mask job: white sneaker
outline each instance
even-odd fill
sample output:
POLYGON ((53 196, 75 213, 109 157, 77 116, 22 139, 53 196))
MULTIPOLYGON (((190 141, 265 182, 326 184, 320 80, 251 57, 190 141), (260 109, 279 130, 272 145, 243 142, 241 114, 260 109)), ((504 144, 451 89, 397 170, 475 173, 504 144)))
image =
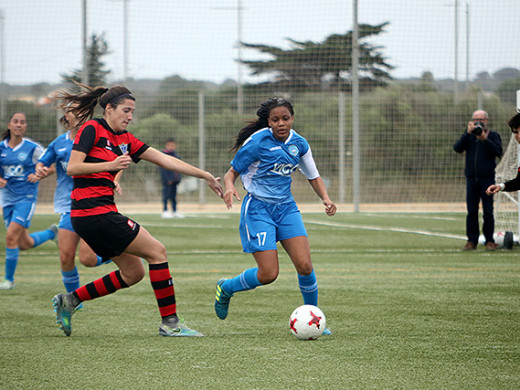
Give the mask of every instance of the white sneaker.
POLYGON ((176 218, 184 218, 184 215, 181 213, 176 211, 176 212, 173 213, 173 217, 176 218))
POLYGON ((13 289, 15 285, 14 282, 12 282, 8 280, 5 279, 0 282, 0 290, 8 290, 13 289))
POLYGON ((169 211, 163 211, 161 215, 161 218, 168 219, 170 219, 174 217, 172 213, 169 211))

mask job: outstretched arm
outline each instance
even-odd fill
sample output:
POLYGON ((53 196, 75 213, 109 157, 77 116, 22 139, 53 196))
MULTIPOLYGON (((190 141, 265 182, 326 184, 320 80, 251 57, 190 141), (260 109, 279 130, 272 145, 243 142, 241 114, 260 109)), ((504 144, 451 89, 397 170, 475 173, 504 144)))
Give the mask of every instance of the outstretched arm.
POLYGON ((183 174, 199 178, 206 180, 211 190, 215 192, 221 199, 223 195, 223 190, 220 184, 220 177, 215 178, 211 173, 202 170, 181 160, 161 152, 154 148, 150 147, 138 157, 140 158, 153 163, 163 168, 183 174))
POLYGON ((328 216, 333 216, 336 212, 337 209, 335 204, 331 201, 329 197, 324 183, 320 176, 316 178, 308 181, 313 189, 323 202, 325 206, 325 211, 328 216))

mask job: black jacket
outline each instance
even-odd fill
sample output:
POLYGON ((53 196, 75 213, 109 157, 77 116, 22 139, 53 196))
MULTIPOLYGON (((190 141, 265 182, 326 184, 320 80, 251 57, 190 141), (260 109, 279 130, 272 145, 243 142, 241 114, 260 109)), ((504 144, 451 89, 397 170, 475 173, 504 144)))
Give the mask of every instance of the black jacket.
MULTIPOLYGON (((173 171, 163 168, 159 168, 161 176, 161 181, 163 185, 165 185, 169 183, 173 184, 177 184, 180 183, 181 179, 181 174, 177 172, 173 171)), ((164 153, 176 158, 179 158, 175 151, 169 151, 163 150, 163 154, 164 153)))
POLYGON ((494 178, 495 174, 496 158, 502 156, 502 143, 500 135, 490 130, 486 140, 480 141, 475 135, 464 132, 454 145, 453 148, 457 153, 462 153, 466 150, 465 161, 465 176, 468 178, 494 178))

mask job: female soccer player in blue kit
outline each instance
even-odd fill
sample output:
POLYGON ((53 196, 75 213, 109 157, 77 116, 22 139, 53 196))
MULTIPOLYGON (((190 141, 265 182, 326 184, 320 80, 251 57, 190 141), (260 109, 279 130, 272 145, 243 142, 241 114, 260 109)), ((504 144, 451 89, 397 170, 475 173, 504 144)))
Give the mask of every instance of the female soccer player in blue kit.
MULTIPOLYGON (((70 218, 71 202, 71 193, 73 186, 73 178, 67 175, 66 171, 72 148, 73 142, 79 129, 83 123, 76 118, 71 109, 77 107, 78 103, 66 103, 64 108, 64 116, 59 120, 68 131, 58 137, 50 143, 36 165, 36 174, 41 178, 47 177, 49 167, 55 163, 57 185, 54 196, 54 212, 60 214, 58 237, 58 243, 60 255, 60 265, 63 283, 67 292, 71 292, 80 287, 80 279, 78 270, 75 264, 76 251, 79 244, 79 260, 84 266, 93 267, 103 264, 103 259, 95 254, 92 250, 79 236, 73 229, 70 218)), ((120 188, 117 181, 115 181, 115 190, 120 193, 120 188)), ((56 99, 59 101, 59 95, 56 99)))
POLYGON ((28 231, 37 201, 39 178, 35 173, 35 167, 36 163, 43 152, 43 147, 34 141, 24 137, 27 129, 27 123, 25 114, 21 112, 15 112, 10 117, 7 130, 1 135, 0 150, 0 158, 1 174, 0 183, 4 223, 6 227, 6 245, 5 277, 0 284, 0 290, 6 290, 14 288, 14 275, 18 263, 19 251, 36 247, 45 242, 55 238, 58 230, 56 225, 52 225, 49 229, 33 233, 29 235, 28 231))
MULTIPOLYGON (((248 269, 231 279, 220 279, 216 285, 215 310, 217 315, 221 320, 227 317, 230 299, 235 292, 249 290, 274 282, 279 274, 277 244, 279 240, 292 261, 298 274, 298 280, 304 303, 317 306, 318 300, 318 286, 311 259, 309 242, 300 212, 291 193, 291 174, 298 168, 307 178, 311 186, 324 203, 326 215, 333 216, 336 212, 336 205, 330 200, 325 186, 316 167, 309 144, 305 139, 293 130, 294 112, 292 104, 284 99, 272 98, 263 102, 257 112, 258 119, 239 130, 233 150, 238 150, 224 179, 225 189, 224 200, 228 209, 232 207, 234 197, 240 201, 235 182, 239 175, 247 193, 242 204, 239 230, 244 253, 252 253, 258 267, 248 269)), ((323 334, 332 334, 327 328, 323 334)))

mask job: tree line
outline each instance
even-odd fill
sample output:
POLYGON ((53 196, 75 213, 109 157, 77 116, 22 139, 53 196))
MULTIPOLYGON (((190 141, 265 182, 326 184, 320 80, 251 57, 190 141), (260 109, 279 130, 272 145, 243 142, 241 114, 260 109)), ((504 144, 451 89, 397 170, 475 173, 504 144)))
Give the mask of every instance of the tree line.
MULTIPOLYGON (((138 101, 135 123, 131 125, 132 132, 154 147, 161 148, 166 138, 173 136, 179 139, 183 158, 196 165, 198 160, 199 92, 204 91, 205 99, 206 168, 214 172, 225 172, 232 157, 230 150, 234 137, 245 121, 252 119, 259 103, 265 98, 281 94, 293 101, 296 112, 295 128, 311 142, 314 154, 320 162, 322 174, 331 178, 331 187, 337 184, 339 146, 336 141, 339 123, 338 92, 346 93, 346 153, 352 152, 350 84, 352 30, 342 34, 332 34, 320 42, 290 40, 291 48, 285 50, 278 47, 242 42, 244 46, 269 55, 269 59, 261 61, 243 61, 255 75, 271 75, 271 81, 245 85, 244 90, 244 116, 236 113, 237 98, 235 86, 228 84, 217 86, 201 81, 187 81, 176 75, 163 79, 153 93, 133 79, 136 88, 131 88, 138 101)), ((451 145, 460 134, 468 117, 477 106, 477 95, 483 89, 474 84, 455 101, 452 92, 438 88, 432 75, 425 72, 422 78, 413 83, 392 79, 390 72, 392 68, 381 47, 368 43, 368 39, 383 32, 388 22, 376 26, 360 25, 360 65, 363 72, 361 102, 361 137, 362 175, 367 181, 382 185, 387 182, 390 187, 397 179, 414 183, 425 192, 425 197, 434 196, 437 187, 431 183, 441 182, 461 173, 460 161, 451 149, 451 145), (436 171, 431 167, 441 167, 436 171)), ((489 113, 496 130, 507 139, 508 134, 503 125, 514 110, 514 91, 520 88, 520 79, 513 70, 508 73, 513 78, 501 81, 494 93, 485 95, 484 107, 489 113)), ((46 145, 56 136, 57 113, 49 107, 36 107, 31 103, 19 101, 8 101, 8 111, 23 110, 28 116, 30 136, 46 145)), ((102 58, 110 52, 103 35, 92 34, 88 48, 89 56, 89 79, 92 85, 105 85, 108 71, 102 58)), ((134 176, 148 180, 157 174, 149 168, 137 168, 125 176, 130 179, 134 176)), ((77 69, 61 76, 70 88, 81 79, 81 71, 77 69)), ((480 73, 480 78, 492 79, 480 73)))

